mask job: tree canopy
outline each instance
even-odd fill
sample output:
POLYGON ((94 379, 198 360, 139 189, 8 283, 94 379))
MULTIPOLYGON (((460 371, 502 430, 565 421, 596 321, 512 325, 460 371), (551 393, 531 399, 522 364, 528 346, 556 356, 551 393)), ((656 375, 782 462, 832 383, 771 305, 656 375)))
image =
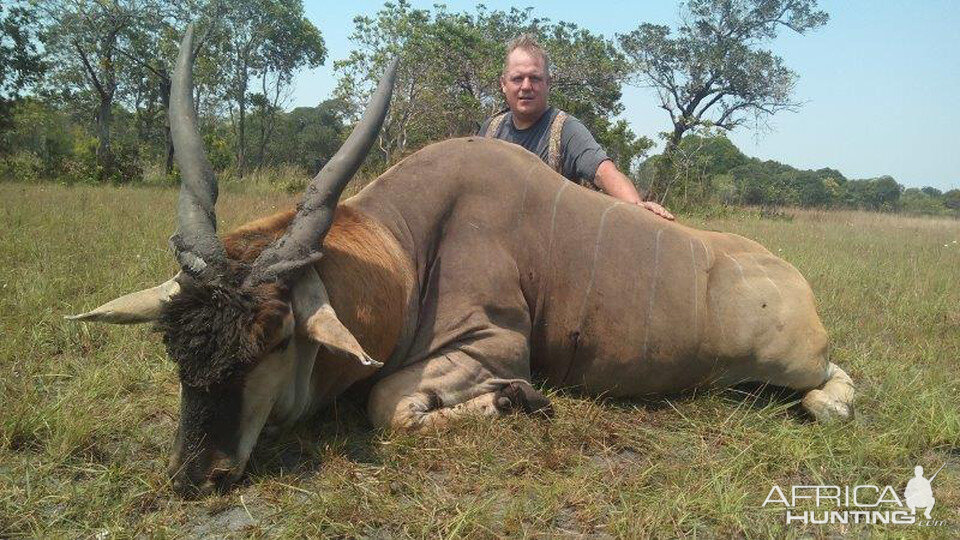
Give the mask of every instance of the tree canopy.
MULTIPOLYGON (((242 175, 247 167, 247 116, 250 105, 255 106, 261 118, 261 142, 273 135, 274 124, 268 120, 280 107, 295 72, 302 68, 316 68, 325 61, 327 52, 320 31, 304 16, 302 0, 242 0, 233 2, 211 26, 208 53, 220 59, 220 95, 227 106, 236 135, 236 166, 242 175)), ((257 152, 258 163, 263 161, 264 148, 262 143, 257 152)))
POLYGON ((688 130, 705 125, 731 130, 753 117, 760 119, 784 110, 794 110, 800 105, 790 97, 798 75, 785 66, 783 59, 760 46, 777 37, 782 27, 801 34, 826 24, 829 15, 816 9, 817 0, 689 0, 685 5, 681 23, 675 34, 668 26, 644 23, 632 32, 619 36, 620 45, 632 61, 638 83, 657 89, 661 106, 669 115, 674 130, 669 134, 669 142, 676 145, 688 130))
MULTIPOLYGON (((0 136, 9 128, 11 120, 11 106, 19 96, 21 91, 38 81, 44 68, 37 47, 37 14, 21 2, 0 4, 0 136)), ((0 137, 0 146, 5 143, 0 137)))
POLYGON ((750 120, 759 125, 776 112, 796 110, 801 104, 791 97, 798 75, 788 68, 782 59, 764 47, 784 28, 802 34, 826 24, 829 15, 817 9, 817 0, 689 0, 682 5, 681 21, 675 32, 668 26, 643 23, 631 32, 618 36, 620 46, 631 61, 635 80, 638 84, 655 89, 662 109, 668 114, 672 129, 666 133, 666 157, 651 189, 662 201, 671 184, 677 180, 671 157, 686 132, 704 127, 715 127, 730 131, 750 120))
POLYGON ((827 23, 815 0, 689 0, 683 3, 678 25, 671 27, 643 23, 627 34, 609 37, 570 22, 541 18, 533 8, 453 10, 441 5, 418 9, 407 0, 386 1, 378 11, 354 18, 349 54, 334 64, 338 84, 333 96, 318 96, 313 105, 289 110, 290 89, 297 71, 323 64, 329 55, 320 30, 306 18, 301 0, 109 0, 15 0, 0 5, 0 181, 52 179, 61 182, 176 182, 167 114, 173 60, 186 24, 196 22, 199 36, 194 78, 201 133, 211 162, 220 175, 236 181, 263 168, 250 182, 267 177, 284 188, 296 188, 335 152, 362 109, 388 58, 401 57, 397 89, 378 147, 366 164, 365 175, 375 174, 420 147, 444 138, 474 134, 483 120, 505 108, 499 83, 507 41, 521 33, 534 33, 552 58, 551 103, 580 118, 624 173, 674 208, 714 204, 787 205, 824 208, 845 207, 960 216, 960 189, 904 188, 891 176, 851 180, 833 168, 805 170, 745 156, 723 133, 799 106, 792 89, 798 76, 768 47, 783 29, 804 34, 827 23), (621 118, 624 86, 638 83, 654 88, 670 121, 665 152, 642 161, 654 143, 621 118))
POLYGON ((508 39, 525 32, 536 34, 551 58, 552 84, 550 102, 581 119, 607 148, 625 171, 653 144, 649 139, 635 135, 624 122, 612 119, 623 110, 620 98, 627 66, 625 59, 612 41, 569 22, 554 22, 534 16, 532 8, 490 11, 480 4, 474 12, 452 12, 440 4, 431 9, 415 9, 405 0, 389 2, 374 16, 360 16, 354 19, 355 27, 351 37, 355 47, 348 58, 335 64, 340 77, 337 95, 358 111, 373 87, 388 59, 399 55, 401 62, 393 102, 380 139, 380 149, 386 162, 435 140, 474 133, 485 118, 504 108, 499 82, 508 39))

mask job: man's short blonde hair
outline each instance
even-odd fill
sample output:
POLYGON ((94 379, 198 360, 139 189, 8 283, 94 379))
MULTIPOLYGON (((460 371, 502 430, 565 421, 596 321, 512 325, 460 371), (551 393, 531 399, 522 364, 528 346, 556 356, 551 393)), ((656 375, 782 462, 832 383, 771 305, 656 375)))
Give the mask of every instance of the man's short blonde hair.
POLYGON ((521 49, 533 55, 539 55, 543 63, 545 76, 550 79, 550 64, 549 57, 546 51, 542 48, 534 35, 529 33, 525 33, 516 37, 508 42, 503 66, 502 75, 506 74, 509 56, 517 49, 521 49))

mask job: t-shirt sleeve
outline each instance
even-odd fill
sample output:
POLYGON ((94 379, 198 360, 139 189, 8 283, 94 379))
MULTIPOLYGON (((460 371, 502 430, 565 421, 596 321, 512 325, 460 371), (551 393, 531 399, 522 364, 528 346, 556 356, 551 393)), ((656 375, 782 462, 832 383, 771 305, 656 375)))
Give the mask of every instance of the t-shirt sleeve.
POLYGON ((604 161, 610 159, 594 138, 587 128, 580 121, 573 117, 568 117, 564 123, 561 138, 561 148, 564 161, 563 166, 563 176, 575 180, 586 180, 592 182, 595 178, 596 172, 600 164, 604 161))

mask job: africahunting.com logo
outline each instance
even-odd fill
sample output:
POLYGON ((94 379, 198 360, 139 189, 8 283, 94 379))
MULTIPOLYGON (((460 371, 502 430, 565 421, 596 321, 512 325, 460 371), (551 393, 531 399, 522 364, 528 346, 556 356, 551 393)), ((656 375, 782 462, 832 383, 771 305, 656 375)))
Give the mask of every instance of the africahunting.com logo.
POLYGON ((880 486, 868 484, 849 486, 827 485, 794 485, 785 490, 778 485, 772 487, 763 503, 763 507, 782 505, 785 509, 786 524, 883 524, 933 526, 944 526, 947 522, 935 520, 931 513, 936 503, 931 485, 943 466, 928 478, 923 477, 924 469, 918 465, 914 470, 914 476, 907 482, 902 499, 891 485, 880 486), (816 507, 812 510, 798 508, 812 505, 816 507))

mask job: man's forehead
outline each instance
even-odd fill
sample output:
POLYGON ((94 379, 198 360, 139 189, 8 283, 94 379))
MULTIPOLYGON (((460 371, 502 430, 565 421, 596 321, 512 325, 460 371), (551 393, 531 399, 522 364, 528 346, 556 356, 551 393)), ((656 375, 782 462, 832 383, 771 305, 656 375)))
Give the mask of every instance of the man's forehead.
POLYGON ((509 74, 538 72, 544 72, 543 58, 538 54, 519 48, 513 51, 508 55, 506 72, 509 74))

